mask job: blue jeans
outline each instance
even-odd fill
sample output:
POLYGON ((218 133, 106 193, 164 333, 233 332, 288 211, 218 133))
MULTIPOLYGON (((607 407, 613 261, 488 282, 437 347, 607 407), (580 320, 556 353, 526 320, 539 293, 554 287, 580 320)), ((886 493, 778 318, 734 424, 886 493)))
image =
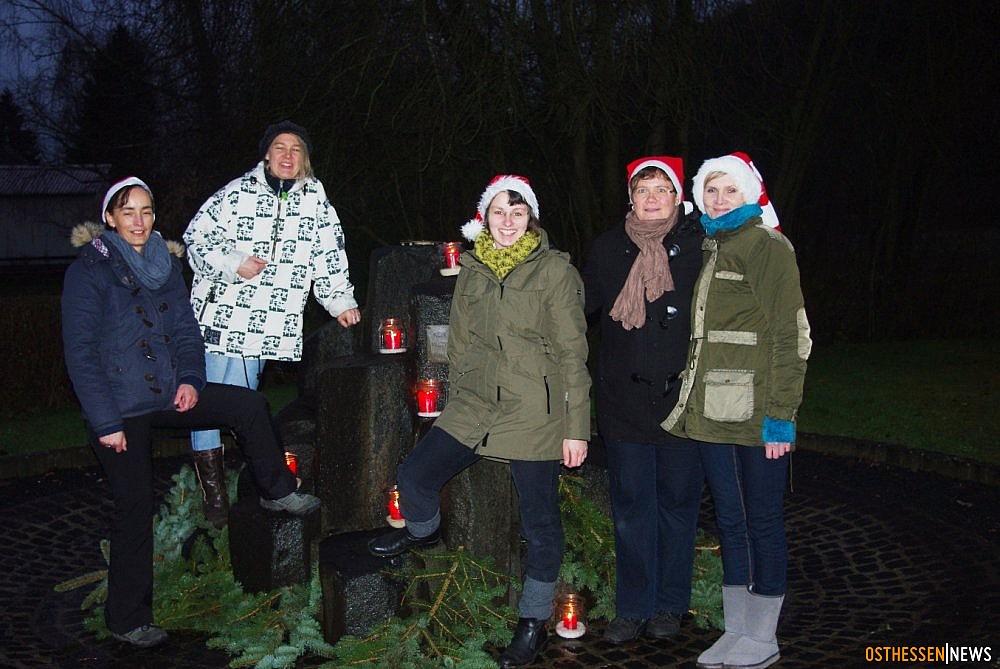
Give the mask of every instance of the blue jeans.
MULTIPOLYGON (((207 353, 205 357, 206 361, 206 380, 210 383, 218 383, 242 387, 256 390, 259 386, 260 378, 263 372, 265 360, 261 359, 225 356, 220 354, 207 353)), ((191 432, 192 450, 197 451, 203 451, 212 450, 221 446, 221 435, 218 429, 191 432)))
MULTIPOLYGON (((528 545, 523 562, 525 576, 541 583, 554 583, 558 578, 562 557, 564 541, 558 502, 559 461, 527 461, 511 460, 509 464, 519 500, 520 530, 528 545)), ((436 530, 435 521, 440 517, 439 494, 444 485, 457 474, 481 459, 475 450, 464 445, 440 428, 433 427, 397 468, 397 484, 400 494, 400 509, 408 524, 414 525, 414 536, 425 536, 436 530)))
POLYGON ((694 441, 665 445, 617 441, 607 441, 609 481, 616 550, 616 616, 647 620, 664 611, 681 616, 689 610, 695 539, 704 478, 698 446, 694 441))
POLYGON ((701 443, 699 448, 705 473, 713 498, 722 552, 724 585, 748 585, 754 593, 766 596, 785 595, 788 552, 783 516, 784 495, 790 454, 776 459, 766 459, 763 447, 701 443))

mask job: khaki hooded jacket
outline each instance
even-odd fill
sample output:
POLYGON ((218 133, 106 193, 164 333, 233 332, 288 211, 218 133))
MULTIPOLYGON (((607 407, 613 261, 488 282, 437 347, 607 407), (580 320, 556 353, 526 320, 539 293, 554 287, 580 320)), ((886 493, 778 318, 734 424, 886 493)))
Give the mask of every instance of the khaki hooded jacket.
POLYGON ((566 254, 549 248, 548 236, 543 229, 539 246, 502 281, 470 251, 464 252, 451 308, 448 345, 450 390, 448 402, 436 424, 466 446, 489 458, 533 461, 562 459, 562 439, 590 440, 590 379, 586 365, 588 352, 582 279, 566 254))
POLYGON ((709 443, 763 446, 762 430, 765 416, 794 423, 801 400, 811 339, 793 246, 782 233, 763 224, 759 216, 753 216, 736 229, 719 231, 703 241, 703 265, 695 290, 692 312, 691 342, 678 403, 661 426, 673 434, 709 443))

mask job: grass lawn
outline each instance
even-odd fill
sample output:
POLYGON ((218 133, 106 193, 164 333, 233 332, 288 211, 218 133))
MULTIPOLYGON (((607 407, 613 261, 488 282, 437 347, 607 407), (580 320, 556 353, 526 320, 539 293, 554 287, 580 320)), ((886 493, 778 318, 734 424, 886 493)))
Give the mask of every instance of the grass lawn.
POLYGON ((1000 465, 1000 449, 996 448, 999 426, 997 402, 998 380, 1000 373, 1000 349, 995 342, 987 340, 921 340, 917 341, 864 344, 841 343, 814 347, 806 378, 804 401, 799 414, 798 429, 803 432, 834 436, 846 436, 933 451, 1000 465))
MULTIPOLYGON (((814 347, 807 375, 804 401, 799 415, 798 428, 800 432, 834 436, 845 436, 933 451, 1000 465, 1000 450, 996 446, 1000 424, 997 397, 1000 362, 1000 348, 990 340, 921 341, 866 344, 842 343, 814 347)), ((0 456, 20 454, 86 444, 79 410, 74 407, 28 415, 5 416, 0 427, 0 456)), ((296 384, 279 376, 264 383, 263 389, 276 412, 296 398, 296 384)))

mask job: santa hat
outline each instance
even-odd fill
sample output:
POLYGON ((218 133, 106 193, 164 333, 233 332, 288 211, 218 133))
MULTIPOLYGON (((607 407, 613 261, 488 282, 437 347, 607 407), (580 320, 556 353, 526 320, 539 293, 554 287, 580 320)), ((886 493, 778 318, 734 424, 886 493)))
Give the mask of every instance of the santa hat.
POLYGON ((728 155, 706 160, 701 166, 693 179, 693 196, 696 204, 702 212, 706 211, 704 204, 704 182, 707 175, 713 172, 724 172, 733 178, 747 203, 757 203, 762 209, 762 221, 770 227, 780 230, 780 226, 775 210, 768 197, 762 176, 748 155, 742 152, 735 152, 728 155))
POLYGON ((540 220, 538 201, 527 178, 518 175, 502 174, 494 177, 488 184, 481 196, 478 204, 476 216, 461 227, 461 232, 464 238, 470 241, 474 241, 485 227, 486 211, 493 199, 499 192, 511 190, 519 193, 528 205, 532 215, 536 220, 540 220))
POLYGON ((674 186, 676 192, 680 200, 683 200, 683 162, 681 158, 669 156, 652 156, 637 159, 628 164, 626 169, 627 173, 626 185, 629 195, 630 204, 632 203, 631 182, 636 173, 647 167, 655 167, 663 171, 674 186))
POLYGON ((654 167, 663 171, 674 186, 679 201, 683 201, 684 213, 690 213, 693 209, 692 203, 683 200, 683 162, 681 158, 669 156, 650 156, 637 159, 628 164, 626 170, 627 175, 626 186, 629 196, 629 203, 633 205, 631 184, 633 177, 641 170, 647 167, 654 167))
POLYGON ((153 196, 149 187, 144 181, 134 176, 130 176, 112 185, 107 191, 104 197, 100 214, 100 220, 104 221, 104 215, 111 200, 115 195, 125 188, 131 186, 138 186, 144 189, 150 195, 151 201, 153 196))

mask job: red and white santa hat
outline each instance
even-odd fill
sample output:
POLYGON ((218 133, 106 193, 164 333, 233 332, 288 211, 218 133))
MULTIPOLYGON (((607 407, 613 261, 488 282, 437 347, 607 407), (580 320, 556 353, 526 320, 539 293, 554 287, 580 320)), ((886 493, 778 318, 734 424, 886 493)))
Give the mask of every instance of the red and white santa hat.
POLYGON ((669 156, 650 156, 637 159, 628 164, 626 170, 627 174, 626 185, 629 195, 629 201, 632 205, 631 181, 635 174, 646 167, 656 167, 664 172, 672 183, 677 193, 679 200, 683 200, 683 162, 681 158, 669 156))
POLYGON ((693 195, 696 205, 702 212, 706 211, 704 204, 704 184, 706 176, 714 172, 722 172, 732 176, 744 197, 747 203, 757 203, 762 209, 762 221, 770 227, 780 230, 780 224, 774 208, 768 197, 762 176, 748 155, 742 152, 734 152, 728 155, 706 160, 701 166, 693 179, 693 195))
POLYGON ((647 167, 655 167, 663 171, 674 186, 679 202, 683 202, 684 212, 689 214, 693 208, 691 203, 683 200, 684 193, 683 186, 684 175, 683 170, 683 161, 680 157, 664 156, 650 156, 637 159, 628 164, 626 170, 626 186, 629 196, 629 203, 633 205, 631 184, 633 177, 641 170, 647 167))
POLYGON ((461 232, 464 238, 470 241, 474 241, 485 227, 486 211, 495 196, 500 192, 510 190, 519 193, 528 205, 534 218, 540 220, 538 201, 527 178, 518 175, 508 174, 501 174, 494 177, 488 184, 481 196, 477 208, 477 212, 475 217, 462 225, 461 232))

